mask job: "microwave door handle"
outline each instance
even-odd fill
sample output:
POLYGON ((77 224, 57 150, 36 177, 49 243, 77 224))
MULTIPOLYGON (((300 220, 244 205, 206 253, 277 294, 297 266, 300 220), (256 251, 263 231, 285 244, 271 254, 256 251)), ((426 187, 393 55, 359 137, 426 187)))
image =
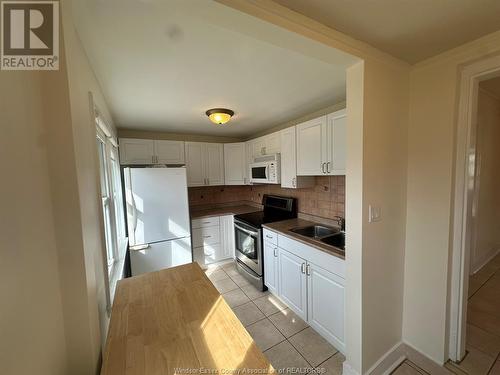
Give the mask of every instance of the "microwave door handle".
POLYGON ((269 180, 269 165, 266 165, 265 170, 265 176, 266 180, 269 180))
POLYGON ((236 224, 235 223, 235 228, 236 228, 250 235, 252 235, 257 236, 258 234, 257 232, 253 232, 246 229, 236 224))

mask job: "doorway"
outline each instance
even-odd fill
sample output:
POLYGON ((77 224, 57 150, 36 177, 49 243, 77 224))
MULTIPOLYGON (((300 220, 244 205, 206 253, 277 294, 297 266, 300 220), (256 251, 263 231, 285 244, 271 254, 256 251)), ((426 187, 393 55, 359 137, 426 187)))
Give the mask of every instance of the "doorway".
POLYGON ((500 163, 500 148, 498 144, 500 137, 500 55, 471 64, 462 70, 458 116, 453 224, 452 272, 450 302, 449 337, 450 359, 456 363, 452 364, 469 374, 486 374, 500 370, 499 354, 500 350, 500 258, 500 194, 500 175, 497 170, 500 163))

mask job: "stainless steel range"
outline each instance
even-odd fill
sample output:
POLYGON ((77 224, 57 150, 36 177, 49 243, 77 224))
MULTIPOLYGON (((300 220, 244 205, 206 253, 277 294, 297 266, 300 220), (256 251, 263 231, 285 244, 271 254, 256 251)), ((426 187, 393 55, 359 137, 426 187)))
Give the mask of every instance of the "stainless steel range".
POLYGON ((236 264, 239 272, 258 288, 262 290, 268 289, 264 284, 263 249, 262 224, 267 223, 285 220, 297 217, 297 202, 296 198, 285 197, 270 195, 264 195, 262 203, 264 208, 261 211, 238 215, 234 217, 236 256, 236 264))

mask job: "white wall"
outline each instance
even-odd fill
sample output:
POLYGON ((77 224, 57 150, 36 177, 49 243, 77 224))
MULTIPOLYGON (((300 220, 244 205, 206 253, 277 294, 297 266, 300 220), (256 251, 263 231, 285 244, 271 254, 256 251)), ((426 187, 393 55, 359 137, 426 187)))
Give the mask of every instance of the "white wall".
POLYGON ((461 65, 500 51, 500 31, 418 64, 410 72, 410 121, 408 135, 407 213, 404 287, 404 311, 403 338, 406 342, 438 363, 447 361, 447 316, 450 269, 450 241, 453 183, 455 122, 459 72, 461 65))
POLYGON ((60 289, 58 261, 47 158, 48 134, 43 112, 41 72, 16 72, 0 71, 0 121, 2 132, 0 139, 1 174, 0 193, 0 301, 0 373, 7 375, 68 375, 67 356, 63 318, 63 304, 60 289))
POLYGON ((500 160, 500 148, 498 143, 500 139, 500 99, 480 88, 478 96, 477 123, 476 175, 477 201, 474 205, 473 214, 474 237, 471 252, 471 270, 476 273, 500 248, 500 176, 499 172, 500 160))

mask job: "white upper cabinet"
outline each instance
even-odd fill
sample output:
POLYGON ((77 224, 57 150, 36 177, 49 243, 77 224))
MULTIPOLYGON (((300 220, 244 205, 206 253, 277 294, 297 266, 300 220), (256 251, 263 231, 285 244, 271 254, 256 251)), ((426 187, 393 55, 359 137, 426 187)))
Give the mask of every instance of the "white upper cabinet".
POLYGON ((187 174, 187 180, 188 186, 224 185, 224 169, 223 144, 193 142, 185 142, 185 154, 187 174))
POLYGON ((301 188, 313 186, 314 182, 314 178, 305 176, 299 177, 297 176, 296 153, 296 127, 294 126, 289 128, 285 129, 280 132, 281 140, 281 186, 285 188, 301 188))
POLYGON ((154 164, 155 157, 154 152, 154 141, 152 140, 141 139, 125 138, 120 138, 119 143, 120 164, 154 164))
POLYGON ((346 151, 346 141, 347 125, 346 110, 344 109, 300 124, 296 126, 297 142, 297 174, 305 176, 328 175, 345 175, 346 151))
POLYGON ((224 144, 224 167, 225 185, 242 185, 246 184, 247 172, 248 166, 247 162, 246 147, 246 143, 230 143, 228 144, 224 144))
POLYGON ((205 151, 206 165, 205 172, 207 180, 207 185, 224 185, 224 151, 223 144, 211 143, 207 143, 205 146, 205 151))
POLYGON ((326 150, 324 150, 325 145, 323 141, 323 134, 326 130, 327 120, 327 115, 296 125, 297 147, 297 174, 314 176, 324 174, 323 154, 325 154, 326 150))
POLYGON ((281 151, 281 136, 280 132, 275 132, 264 137, 265 141, 265 147, 264 152, 267 156, 267 154, 271 154, 280 153, 281 151))
POLYGON ((187 186, 202 186, 206 185, 205 167, 204 152, 204 144, 195 142, 186 142, 185 147, 186 173, 187 171, 187 186))
POLYGON ((259 156, 273 154, 281 152, 281 136, 279 131, 274 133, 254 139, 250 141, 252 145, 252 154, 254 158, 259 156))
POLYGON ((347 135, 347 124, 346 109, 332 113, 327 116, 327 150, 326 170, 328 175, 345 175, 346 163, 346 155, 347 147, 346 149, 347 135))
POLYGON ((155 140, 154 143, 156 159, 156 162, 160 164, 185 164, 185 146, 183 141, 157 140, 155 140))
POLYGON ((185 159, 184 142, 180 141, 158 140, 124 138, 120 138, 119 146, 120 156, 120 163, 128 165, 137 164, 185 164, 185 159))

